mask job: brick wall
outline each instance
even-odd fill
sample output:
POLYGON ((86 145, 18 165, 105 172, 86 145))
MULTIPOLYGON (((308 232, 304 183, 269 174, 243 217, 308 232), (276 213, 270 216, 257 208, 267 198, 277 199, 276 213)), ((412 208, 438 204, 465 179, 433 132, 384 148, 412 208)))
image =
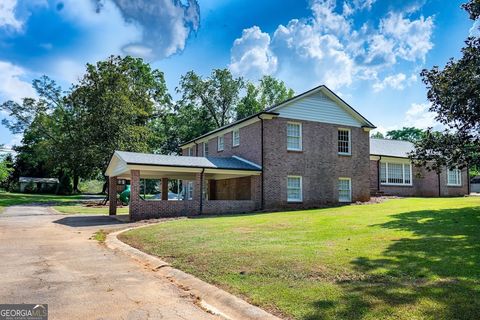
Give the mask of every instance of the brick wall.
MULTIPOLYGON (((392 186, 380 185, 380 191, 387 195, 406 196, 435 197, 439 197, 439 189, 438 185, 439 181, 437 173, 432 171, 429 171, 422 167, 412 166, 412 173, 413 177, 412 186, 392 186)), ((462 186, 460 187, 448 186, 446 170, 444 170, 440 175, 440 196, 460 196, 468 194, 468 189, 467 170, 462 170, 462 186)), ((378 170, 378 161, 374 160, 370 160, 371 184, 371 189, 373 195, 378 191, 378 170)))
POLYGON ((254 211, 258 209, 255 200, 206 200, 203 205, 203 214, 220 214, 241 213, 250 212, 254 211))
POLYGON ((370 199, 369 133, 361 128, 307 121, 290 120, 302 123, 302 137, 303 151, 299 152, 288 151, 286 130, 289 119, 281 118, 274 119, 265 121, 264 136, 264 173, 265 179, 264 200, 266 208, 289 207, 313 207, 328 203, 338 203, 338 177, 349 177, 352 181, 352 201, 365 201, 370 199), (287 202, 287 175, 298 175, 303 177, 303 202, 299 204, 292 204, 287 202), (338 128, 347 128, 351 129, 352 156, 344 156, 338 155, 338 128))
POLYGON ((109 177, 109 186, 108 190, 109 198, 109 215, 116 215, 117 205, 117 188, 116 190, 117 183, 117 177, 109 177))

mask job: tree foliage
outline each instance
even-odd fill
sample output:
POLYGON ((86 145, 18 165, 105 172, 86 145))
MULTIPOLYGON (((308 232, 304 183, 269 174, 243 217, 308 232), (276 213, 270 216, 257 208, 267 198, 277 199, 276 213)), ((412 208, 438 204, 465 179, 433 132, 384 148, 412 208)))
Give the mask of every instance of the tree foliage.
POLYGON ((371 138, 378 139, 382 139, 386 138, 384 136, 381 132, 378 131, 376 132, 372 134, 371 133, 371 138))
POLYGON ((386 136, 388 139, 399 140, 408 141, 413 142, 413 143, 422 139, 425 133, 425 131, 421 129, 413 127, 403 127, 402 129, 394 130, 387 131, 386 136))
MULTIPOLYGON (((476 37, 470 37, 465 42, 465 46, 462 50, 462 56, 459 60, 450 59, 442 70, 436 65, 430 70, 422 70, 422 76, 428 90, 428 97, 431 102, 430 111, 437 113, 436 120, 448 128, 442 134, 433 133, 431 129, 427 131, 424 138, 417 142, 415 152, 411 157, 433 170, 440 171, 443 166, 453 167, 455 166, 464 167, 469 164, 474 165, 479 163, 480 145, 480 39, 476 37)), ((463 6, 473 20, 478 19, 480 14, 480 4, 478 0, 471 0, 463 6)))

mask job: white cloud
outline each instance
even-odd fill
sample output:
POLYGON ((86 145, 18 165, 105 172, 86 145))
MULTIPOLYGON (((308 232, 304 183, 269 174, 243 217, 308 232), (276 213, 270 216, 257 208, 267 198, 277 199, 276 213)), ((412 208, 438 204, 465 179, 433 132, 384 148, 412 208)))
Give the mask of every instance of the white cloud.
POLYGON ((19 102, 26 97, 37 97, 36 93, 31 84, 23 79, 27 74, 26 70, 9 62, 4 61, 0 61, 0 97, 4 100, 13 100, 19 102))
MULTIPOLYGON (((390 76, 381 81, 377 80, 386 72, 390 72, 400 60, 412 62, 424 61, 427 53, 433 46, 431 39, 434 24, 432 17, 409 18, 412 13, 388 13, 379 23, 377 29, 368 23, 356 27, 355 12, 359 10, 369 10, 376 1, 354 1, 344 2, 341 14, 336 11, 336 2, 332 0, 312 0, 311 4, 312 16, 301 19, 292 19, 285 25, 279 25, 269 40, 268 35, 255 26, 255 34, 262 35, 263 41, 249 42, 248 50, 240 51, 238 38, 233 45, 230 68, 235 72, 240 60, 243 69, 252 74, 264 74, 271 73, 273 69, 264 66, 276 58, 276 75, 284 79, 295 79, 294 88, 302 90, 313 85, 325 84, 334 89, 349 86, 358 80, 374 80, 376 91, 389 87, 401 89, 417 79, 403 75, 390 76)), ((251 32, 251 28, 244 30, 241 40, 251 32)))
POLYGON ((401 58, 410 61, 414 61, 418 59, 425 61, 426 54, 433 48, 433 44, 431 41, 431 37, 434 25, 432 16, 425 19, 422 15, 419 19, 413 20, 404 17, 402 13, 390 13, 387 17, 381 20, 380 25, 380 33, 389 37, 395 41, 394 53, 401 58))
POLYGON ((10 27, 14 29, 15 30, 19 30, 22 28, 23 24, 22 22, 18 20, 15 16, 15 9, 17 4, 17 0, 1 0, 0 3, 0 27, 10 27))
POLYGON ((413 103, 410 107, 406 112, 405 117, 405 126, 411 126, 424 129, 431 127, 438 129, 442 127, 435 119, 436 114, 429 111, 430 103, 413 103))
POLYGON ((261 77, 262 75, 271 74, 277 70, 277 58, 271 51, 269 47, 271 39, 269 35, 261 31, 259 27, 255 26, 250 28, 243 30, 242 37, 235 40, 231 52, 231 62, 229 67, 234 74, 245 76, 252 79, 261 77))
POLYGON ((397 90, 402 90, 407 86, 411 85, 412 83, 416 82, 417 78, 418 77, 414 74, 407 78, 407 76, 403 73, 399 73, 397 74, 385 77, 382 81, 377 82, 373 84, 373 88, 375 92, 378 92, 383 90, 389 87, 390 88, 397 90))

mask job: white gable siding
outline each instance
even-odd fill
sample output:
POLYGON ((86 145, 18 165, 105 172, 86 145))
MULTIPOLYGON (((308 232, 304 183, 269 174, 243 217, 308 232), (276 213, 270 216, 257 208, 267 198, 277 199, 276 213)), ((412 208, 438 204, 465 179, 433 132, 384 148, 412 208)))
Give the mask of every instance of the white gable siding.
POLYGON ((279 114, 280 117, 303 120, 320 122, 357 127, 361 127, 363 125, 357 120, 342 107, 320 92, 318 92, 302 98, 276 110, 279 114))

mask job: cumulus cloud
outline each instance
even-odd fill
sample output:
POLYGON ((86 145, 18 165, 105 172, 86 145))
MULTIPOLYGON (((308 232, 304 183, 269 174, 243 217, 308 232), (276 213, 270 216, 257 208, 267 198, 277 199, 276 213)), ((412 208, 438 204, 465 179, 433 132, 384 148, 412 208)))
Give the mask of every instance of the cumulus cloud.
POLYGON ((0 61, 0 97, 4 100, 11 100, 19 102, 26 97, 31 97, 35 98, 37 96, 35 91, 30 83, 24 80, 24 78, 28 72, 24 69, 9 62, 4 61, 0 61))
MULTIPOLYGON (((355 12, 362 10, 369 10, 376 1, 344 1, 342 14, 338 13, 335 0, 312 0, 311 5, 312 16, 299 19, 292 19, 285 25, 279 25, 269 40, 266 33, 256 27, 255 33, 262 36, 265 41, 251 42, 247 50, 238 50, 238 38, 233 45, 231 60, 231 70, 240 74, 250 73, 255 74, 270 73, 273 68, 265 68, 265 64, 256 63, 249 65, 248 60, 257 61, 262 52, 263 61, 269 61, 264 57, 276 57, 276 75, 285 78, 302 75, 295 79, 296 90, 322 83, 336 89, 350 85, 356 80, 363 79, 375 81, 377 91, 388 87, 398 89, 404 87, 411 79, 404 75, 391 76, 379 82, 378 78, 401 60, 411 62, 424 61, 427 54, 433 46, 431 39, 434 23, 432 17, 411 18, 412 12, 390 12, 380 20, 377 27, 367 24, 360 24, 355 21, 355 12)), ((250 32, 245 29, 241 39, 250 32)))
POLYGON ((374 83, 373 88, 375 92, 378 92, 383 90, 387 88, 391 88, 397 90, 403 90, 406 86, 410 85, 416 81, 418 77, 414 74, 407 78, 407 76, 403 73, 399 73, 397 74, 385 77, 383 80, 378 82, 374 83))
POLYGON ((266 74, 271 74, 276 71, 277 65, 277 57, 271 52, 270 48, 271 37, 266 33, 262 32, 258 26, 255 26, 244 30, 241 37, 235 40, 231 52, 231 62, 229 67, 234 74, 245 76, 251 78, 258 78, 266 74))
POLYGON ((137 25, 142 28, 142 35, 141 39, 126 44, 123 49, 126 53, 141 56, 152 59, 161 59, 172 55, 183 50, 187 40, 191 33, 198 30, 200 23, 200 9, 197 0, 188 0, 185 4, 180 0, 159 0, 155 1, 135 0, 104 0, 99 2, 98 11, 103 11, 106 1, 113 1, 120 10, 123 16, 126 21, 137 25))
POLYGON ((413 103, 410 107, 406 112, 405 117, 405 122, 406 126, 411 126, 419 128, 425 129, 429 127, 433 127, 435 129, 441 129, 441 125, 435 121, 436 114, 429 111, 430 103, 413 103))
POLYGON ((20 30, 22 27, 23 23, 16 18, 15 15, 15 9, 17 4, 17 0, 4 0, 0 1, 0 27, 10 27, 14 29, 15 30, 20 30))

